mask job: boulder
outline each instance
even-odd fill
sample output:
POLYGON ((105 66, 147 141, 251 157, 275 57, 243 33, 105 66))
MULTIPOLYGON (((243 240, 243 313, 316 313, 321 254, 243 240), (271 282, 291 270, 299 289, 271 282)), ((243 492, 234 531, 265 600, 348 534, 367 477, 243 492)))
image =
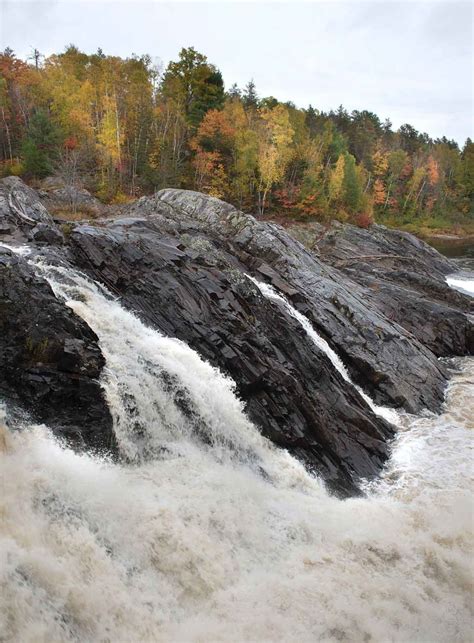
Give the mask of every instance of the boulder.
POLYGON ((0 222, 13 222, 17 225, 23 225, 34 226, 39 223, 46 223, 51 224, 54 222, 45 207, 41 202, 37 193, 31 188, 26 185, 19 177, 14 176, 10 176, 0 180, 0 222))
POLYGON ((39 194, 41 198, 47 205, 56 207, 65 206, 87 212, 95 216, 99 216, 105 212, 106 208, 103 204, 86 189, 80 185, 68 184, 60 177, 48 177, 43 180, 39 194))
POLYGON ((38 223, 28 234, 28 239, 36 243, 55 245, 62 244, 64 241, 64 236, 60 230, 56 226, 44 223, 38 223))

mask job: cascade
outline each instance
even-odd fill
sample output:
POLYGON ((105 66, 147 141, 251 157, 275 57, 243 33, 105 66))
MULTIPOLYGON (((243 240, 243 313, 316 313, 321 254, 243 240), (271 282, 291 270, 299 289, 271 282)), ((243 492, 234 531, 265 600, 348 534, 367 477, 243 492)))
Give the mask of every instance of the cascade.
POLYGON ((399 420, 398 414, 392 409, 377 405, 366 392, 353 382, 344 364, 341 359, 328 343, 314 328, 306 317, 292 306, 285 297, 280 294, 270 285, 259 281, 253 277, 246 275, 257 287, 264 296, 268 299, 276 302, 284 308, 290 316, 297 320, 315 345, 328 357, 334 367, 346 382, 355 388, 359 394, 377 416, 378 415, 393 424, 398 424, 399 420))

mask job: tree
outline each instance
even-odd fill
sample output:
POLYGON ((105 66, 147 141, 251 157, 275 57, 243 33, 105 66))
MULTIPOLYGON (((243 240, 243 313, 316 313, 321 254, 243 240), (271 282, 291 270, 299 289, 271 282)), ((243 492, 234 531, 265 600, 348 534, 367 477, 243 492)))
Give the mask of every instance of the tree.
POLYGON ((60 139, 60 134, 58 129, 52 122, 48 115, 42 111, 37 111, 31 119, 27 134, 23 142, 22 149, 23 164, 25 173, 28 176, 36 178, 44 178, 53 172, 53 164, 58 155, 60 139))
POLYGON ((468 137, 462 151, 462 161, 460 175, 460 181, 462 188, 462 196, 465 198, 471 213, 474 213, 474 143, 468 137))
POLYGON ((399 138, 400 142, 400 147, 405 151, 410 154, 414 154, 418 149, 420 145, 420 135, 416 129, 409 124, 404 124, 399 128, 398 133, 399 138))
POLYGON ((328 191, 329 193, 329 203, 336 203, 340 201, 343 193, 344 170, 345 164, 345 158, 342 153, 338 158, 335 166, 330 175, 328 191))
POLYGON ((241 99, 242 92, 235 82, 230 88, 227 93, 228 98, 232 100, 237 100, 241 99))
POLYGON ((245 109, 249 110, 253 109, 257 109, 258 105, 258 96, 255 84, 252 78, 247 84, 243 93, 242 98, 245 109))
POLYGON ((222 197, 229 193, 229 176, 232 162, 235 137, 235 130, 229 121, 225 112, 216 110, 209 110, 206 114, 199 127, 196 135, 191 142, 191 148, 196 151, 194 166, 196 171, 195 176, 197 187, 214 196, 222 197))
POLYGON ((373 199, 374 205, 383 205, 385 202, 387 197, 387 193, 383 182, 380 178, 376 178, 374 182, 373 189, 373 199))
POLYGON ((259 213, 263 216, 266 205, 267 196, 272 187, 282 179, 291 154, 291 143, 293 139, 294 131, 290 123, 288 109, 281 104, 271 110, 265 110, 262 114, 263 122, 259 134, 258 168, 259 172, 258 191, 258 203, 259 213))
POLYGON ((163 95, 176 101, 182 105, 187 122, 192 127, 197 128, 199 124, 208 110, 222 107, 224 100, 224 85, 221 73, 217 68, 207 62, 207 58, 192 47, 180 50, 179 61, 169 63, 164 75, 161 88, 163 95))
POLYGON ((347 153, 344 158, 344 176, 343 183, 344 201, 351 212, 356 213, 361 206, 362 192, 357 173, 355 159, 352 155, 347 153))

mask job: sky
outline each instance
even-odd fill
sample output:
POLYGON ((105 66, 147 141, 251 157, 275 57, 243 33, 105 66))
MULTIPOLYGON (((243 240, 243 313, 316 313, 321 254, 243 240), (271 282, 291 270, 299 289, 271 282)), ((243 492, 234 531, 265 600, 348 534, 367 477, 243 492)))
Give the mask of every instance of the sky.
POLYGON ((21 57, 28 57, 35 46, 43 55, 60 52, 71 42, 89 54, 100 48, 107 54, 126 56, 147 53, 164 67, 171 60, 176 60, 181 47, 193 46, 221 70, 228 88, 235 82, 242 88, 253 77, 259 96, 274 96, 283 101, 290 100, 300 107, 311 105, 321 110, 335 109, 341 104, 349 110, 366 109, 377 113, 382 120, 389 117, 395 128, 406 122, 435 138, 445 135, 462 143, 474 134, 473 111, 473 4, 469 2, 445 1, 343 1, 229 2, 222 0, 211 2, 172 2, 129 0, 35 0, 0 0, 0 48, 9 46, 21 57))

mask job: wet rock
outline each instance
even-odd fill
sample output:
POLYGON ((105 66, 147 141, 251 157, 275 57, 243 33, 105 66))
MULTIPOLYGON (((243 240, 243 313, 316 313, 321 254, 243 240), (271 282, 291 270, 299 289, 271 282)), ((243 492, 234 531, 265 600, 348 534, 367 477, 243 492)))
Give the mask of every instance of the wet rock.
POLYGON ((58 434, 77 446, 111 450, 115 443, 112 429, 112 420, 100 386, 97 380, 104 365, 104 359, 97 343, 97 338, 90 328, 63 303, 57 300, 47 282, 37 276, 25 260, 0 246, 0 361, 2 365, 0 372, 0 394, 14 410, 23 409, 36 421, 44 422, 58 434))
MULTIPOLYGON (((394 320, 388 318, 368 300, 366 287, 347 278, 342 271, 326 263, 306 249, 280 226, 267 222, 260 222, 228 205, 203 195, 168 189, 159 192, 143 206, 146 213, 157 212, 186 226, 209 236, 241 262, 247 271, 281 288, 282 281, 297 292, 289 297, 295 306, 310 319, 316 328, 343 359, 356 382, 372 393, 378 403, 402 407, 414 413, 424 408, 439 409, 444 397, 445 374, 435 355, 394 320), (189 212, 193 219, 186 217, 189 212)), ((433 249, 433 256, 439 255, 433 249)))
MULTIPOLYGON (((444 279, 454 266, 418 239, 377 226, 368 232, 342 225, 307 227, 301 242, 277 224, 259 221, 221 201, 195 192, 168 189, 123 208, 124 217, 71 226, 64 245, 53 248, 54 241, 41 240, 42 252, 51 252, 105 285, 148 324, 166 335, 182 339, 211 363, 232 376, 249 415, 261 432, 276 444, 288 449, 321 475, 340 494, 357 493, 359 478, 376 476, 388 455, 388 443, 395 429, 373 413, 356 390, 339 376, 325 354, 315 346, 297 322, 276 304, 264 298, 246 274, 272 284, 307 318, 345 362, 353 379, 380 403, 416 412, 424 408, 436 411, 442 404, 447 375, 438 355, 464 354, 472 349, 467 298, 447 288, 444 279)), ((42 415, 60 434, 73 435, 87 444, 105 444, 112 440, 110 422, 96 379, 104 363, 93 333, 53 296, 46 283, 36 278, 26 264, 4 253, 7 276, 0 300, 33 336, 31 348, 8 358, 8 346, 17 347, 27 339, 22 329, 21 341, 5 320, 7 367, 2 390, 42 415), (24 309, 30 296, 40 316, 24 309), (48 332, 48 346, 42 345, 43 332, 48 332), (90 410, 85 410, 87 395, 91 400, 90 410)), ((32 245, 40 242, 31 233, 32 245)))
MULTIPOLYGON (((438 357, 470 354, 474 353, 474 337, 473 326, 465 312, 474 311, 472 299, 454 290, 447 285, 445 276, 458 270, 456 264, 419 239, 403 231, 393 230, 375 224, 367 230, 346 224, 339 224, 324 231, 316 230, 313 238, 306 238, 307 245, 320 259, 341 271, 356 283, 365 287, 365 298, 388 318, 401 326, 438 357)), ((290 227, 290 233, 300 237, 299 225, 290 227)))
POLYGON ((60 230, 55 226, 44 223, 38 223, 28 234, 28 240, 38 243, 45 243, 51 245, 56 245, 64 243, 64 236, 60 230))
POLYGON ((126 228, 116 224, 98 229, 83 225, 74 229, 70 241, 76 264, 121 296, 122 304, 139 314, 146 323, 166 334, 183 340, 214 365, 231 375, 237 385, 238 394, 245 400, 247 413, 264 435, 280 446, 288 449, 324 476, 333 489, 341 493, 356 492, 357 476, 374 476, 388 456, 387 441, 394 429, 374 415, 353 387, 344 382, 325 355, 315 347, 295 320, 262 296, 250 280, 245 277, 245 267, 232 256, 200 236, 175 238, 159 233, 150 218, 145 226, 143 221, 127 222, 126 228))

